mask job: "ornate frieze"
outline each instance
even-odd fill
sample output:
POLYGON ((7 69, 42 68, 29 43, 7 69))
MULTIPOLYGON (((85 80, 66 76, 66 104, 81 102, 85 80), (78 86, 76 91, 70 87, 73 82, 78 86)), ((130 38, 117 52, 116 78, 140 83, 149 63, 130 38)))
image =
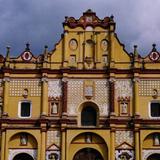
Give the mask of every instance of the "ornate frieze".
POLYGON ((83 80, 69 80, 68 83, 68 103, 67 107, 68 106, 67 110, 69 114, 73 114, 73 115, 77 113, 78 106, 83 102, 83 80))
POLYGON ((130 144, 132 146, 133 146, 134 140, 133 131, 116 131, 115 134, 116 138, 115 136, 115 140, 116 146, 118 146, 124 143, 124 142, 130 144))
POLYGON ((15 80, 17 79, 13 79, 10 81, 10 85, 9 94, 11 96, 23 96, 24 89, 28 89, 30 96, 41 96, 41 81, 39 80, 26 79, 24 80, 19 79, 15 80))
POLYGON ((69 80, 68 83, 68 106, 67 110, 69 114, 76 115, 78 110, 79 105, 83 103, 83 102, 90 101, 90 100, 94 102, 98 105, 100 111, 100 115, 102 115, 107 116, 108 114, 109 107, 108 106, 108 85, 109 85, 107 81, 105 80, 92 80, 94 85, 92 86, 92 90, 88 90, 93 92, 91 93, 86 92, 88 93, 86 94, 90 94, 90 98, 89 100, 86 96, 85 87, 84 83, 85 85, 86 80, 69 80))
POLYGON ((58 146, 60 146, 60 131, 56 130, 50 130, 52 131, 48 131, 47 134, 47 147, 48 147, 54 143, 55 144, 58 146))
POLYGON ((124 97, 122 98, 128 97, 132 97, 132 94, 133 90, 132 92, 133 88, 132 81, 131 80, 127 80, 123 79, 124 80, 120 79, 122 80, 116 80, 115 85, 115 96, 117 100, 120 96, 121 98, 124 97))
POLYGON ((116 150, 115 153, 116 160, 124 160, 122 159, 127 160, 134 160, 134 151, 132 150, 128 150, 124 149, 126 150, 116 150))
POLYGON ((100 115, 102 115, 107 116, 109 111, 109 83, 105 80, 95 80, 95 102, 99 105, 100 115))
POLYGON ((142 96, 153 96, 156 89, 157 93, 157 96, 160 96, 160 80, 148 79, 142 79, 144 80, 140 80, 139 87, 139 95, 142 96))
POLYGON ((37 158, 37 150, 35 149, 9 149, 9 156, 8 160, 13 160, 13 158, 17 155, 21 153, 26 153, 33 157, 34 160, 38 159, 37 158))
POLYGON ((62 96, 62 87, 61 80, 57 80, 59 79, 55 80, 49 80, 48 85, 48 97, 50 97, 57 98, 58 96, 58 98, 62 96))

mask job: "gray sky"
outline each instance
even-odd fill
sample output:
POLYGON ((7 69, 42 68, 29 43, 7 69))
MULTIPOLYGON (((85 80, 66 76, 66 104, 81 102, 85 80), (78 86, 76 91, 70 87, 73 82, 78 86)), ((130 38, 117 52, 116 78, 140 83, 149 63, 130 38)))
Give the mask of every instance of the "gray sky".
POLYGON ((34 55, 39 54, 43 52, 44 45, 48 45, 50 50, 54 48, 54 44, 59 40, 63 31, 62 23, 65 16, 73 16, 77 18, 81 16, 83 12, 90 8, 97 13, 100 18, 104 18, 106 16, 114 15, 116 23, 116 32, 121 42, 125 44, 127 52, 131 52, 134 44, 138 44, 138 50, 141 55, 146 55, 151 51, 153 42, 157 44, 157 48, 158 50, 160 47, 160 0, 0 0, 0 53, 5 54, 7 45, 11 46, 11 55, 16 56, 20 55, 23 51, 25 47, 25 43, 28 42, 31 44, 31 49, 34 55))

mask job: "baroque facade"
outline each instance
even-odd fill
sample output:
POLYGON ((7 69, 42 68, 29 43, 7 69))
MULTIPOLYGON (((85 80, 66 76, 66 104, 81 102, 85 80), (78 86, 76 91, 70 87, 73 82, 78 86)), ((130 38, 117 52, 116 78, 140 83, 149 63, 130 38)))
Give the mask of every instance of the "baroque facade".
POLYGON ((154 160, 160 159, 160 69, 160 55, 154 44, 149 54, 145 57, 141 57, 137 51, 137 46, 134 46, 133 53, 128 53, 120 42, 115 32, 115 24, 113 16, 99 19, 93 11, 87 10, 78 20, 73 17, 66 17, 63 24, 64 32, 60 40, 55 46, 53 50, 49 51, 46 45, 44 49, 44 53, 37 56, 33 56, 28 43, 22 53, 17 57, 11 57, 10 49, 8 46, 5 58, 0 54, 0 130, 0 142, 1 160, 68 160, 154 160))

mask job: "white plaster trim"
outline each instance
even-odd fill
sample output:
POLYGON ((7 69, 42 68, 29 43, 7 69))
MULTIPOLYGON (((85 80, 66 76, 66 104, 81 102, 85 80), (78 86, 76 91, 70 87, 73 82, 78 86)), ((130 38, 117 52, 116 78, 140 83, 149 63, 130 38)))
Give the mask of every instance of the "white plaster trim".
POLYGON ((148 160, 146 159, 151 155, 156 153, 160 154, 160 150, 144 150, 142 151, 143 157, 142 159, 144 160, 148 160))
POLYGON ((38 159, 37 158, 37 150, 35 149, 9 149, 9 155, 8 160, 13 160, 14 157, 18 154, 22 153, 26 153, 33 157, 34 160, 38 159))
POLYGON ((160 119, 160 117, 152 117, 151 114, 151 103, 160 103, 160 100, 153 100, 149 102, 148 105, 148 115, 150 119, 160 119))
POLYGON ((23 101, 19 101, 18 106, 18 117, 21 118, 31 118, 32 112, 32 102, 29 100, 21 100, 23 101), (22 102, 26 102, 30 103, 30 116, 25 117, 21 116, 21 104, 22 102))

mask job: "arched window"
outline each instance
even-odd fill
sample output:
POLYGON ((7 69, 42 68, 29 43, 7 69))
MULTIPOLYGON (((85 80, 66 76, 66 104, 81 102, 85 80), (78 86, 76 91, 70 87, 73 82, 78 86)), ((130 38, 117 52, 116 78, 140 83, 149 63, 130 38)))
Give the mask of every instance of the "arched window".
POLYGON ((91 106, 88 106, 84 107, 81 113, 81 125, 84 126, 96 126, 97 122, 97 114, 95 109, 91 106))
POLYGON ((12 159, 15 160, 22 160, 20 159, 27 160, 33 160, 32 156, 28 155, 30 154, 25 153, 21 153, 17 155, 12 159))
POLYGON ((156 153, 151 155, 146 159, 149 160, 159 160, 160 158, 160 154, 158 153, 156 153))

